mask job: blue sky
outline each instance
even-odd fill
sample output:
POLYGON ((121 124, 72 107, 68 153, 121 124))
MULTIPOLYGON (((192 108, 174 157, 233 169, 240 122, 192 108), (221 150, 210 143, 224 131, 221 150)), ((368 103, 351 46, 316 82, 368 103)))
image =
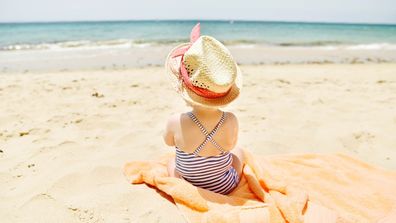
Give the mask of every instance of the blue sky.
POLYGON ((76 21, 99 20, 128 20, 151 19, 197 19, 254 20, 287 21, 332 22, 367 23, 391 23, 396 24, 396 0, 306 0, 302 1, 294 0, 236 0, 202 0, 198 1, 166 0, 142 0, 138 1, 128 0, 17 0, 0 0, 0 22, 54 21, 76 21))

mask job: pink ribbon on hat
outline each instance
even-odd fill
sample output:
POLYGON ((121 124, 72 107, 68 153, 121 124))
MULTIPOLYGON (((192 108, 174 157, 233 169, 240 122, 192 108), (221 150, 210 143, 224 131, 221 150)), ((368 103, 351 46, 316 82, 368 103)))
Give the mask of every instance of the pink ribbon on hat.
POLYGON ((193 27, 193 28, 190 35, 190 43, 186 46, 177 49, 172 53, 171 57, 173 58, 181 56, 181 58, 180 71, 183 82, 189 89, 200 96, 207 98, 212 98, 210 99, 222 97, 228 93, 228 91, 223 93, 217 93, 204 88, 197 87, 192 84, 183 60, 184 56, 184 55, 192 45, 200 36, 200 22, 193 27))

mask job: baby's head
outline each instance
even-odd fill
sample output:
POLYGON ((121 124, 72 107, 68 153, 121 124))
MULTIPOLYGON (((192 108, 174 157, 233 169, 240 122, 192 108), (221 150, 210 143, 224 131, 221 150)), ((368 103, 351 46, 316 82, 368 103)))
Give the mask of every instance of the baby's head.
POLYGON ((227 48, 217 40, 209 36, 200 36, 200 27, 198 23, 191 32, 190 43, 183 44, 178 46, 171 51, 168 56, 165 64, 167 72, 171 78, 178 92, 183 98, 189 106, 216 107, 224 107, 238 97, 242 84, 241 77, 241 73, 236 63, 227 48))

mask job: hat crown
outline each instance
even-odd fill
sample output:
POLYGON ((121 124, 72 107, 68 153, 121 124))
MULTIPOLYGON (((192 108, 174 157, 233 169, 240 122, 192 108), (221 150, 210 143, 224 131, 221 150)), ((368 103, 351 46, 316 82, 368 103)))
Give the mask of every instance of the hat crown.
POLYGON ((237 76, 237 66, 227 48, 217 40, 209 36, 201 36, 194 42, 184 55, 184 62, 190 79, 192 84, 197 87, 202 88, 218 93, 223 93, 228 91, 234 83, 237 76))

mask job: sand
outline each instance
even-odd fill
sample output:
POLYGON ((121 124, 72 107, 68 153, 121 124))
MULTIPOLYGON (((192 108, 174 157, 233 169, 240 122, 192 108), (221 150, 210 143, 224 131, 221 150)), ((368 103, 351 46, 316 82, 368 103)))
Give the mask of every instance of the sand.
MULTIPOLYGON (((176 207, 158 193, 144 185, 129 185, 122 174, 122 167, 126 161, 152 159, 164 153, 174 151, 162 142, 161 134, 168 116, 188 109, 171 87, 162 67, 141 68, 29 73, 0 73, 0 218, 2 222, 185 222, 176 207)), ((240 123, 240 134, 239 145, 257 154, 274 154, 307 152, 324 153, 340 152, 353 155, 370 163, 396 170, 396 64, 383 64, 267 65, 240 67, 244 73, 244 88, 240 98, 226 109, 235 113, 240 123)))

